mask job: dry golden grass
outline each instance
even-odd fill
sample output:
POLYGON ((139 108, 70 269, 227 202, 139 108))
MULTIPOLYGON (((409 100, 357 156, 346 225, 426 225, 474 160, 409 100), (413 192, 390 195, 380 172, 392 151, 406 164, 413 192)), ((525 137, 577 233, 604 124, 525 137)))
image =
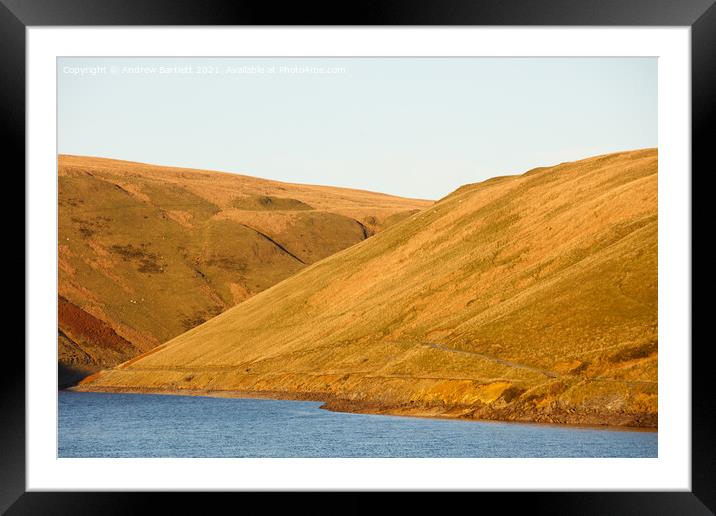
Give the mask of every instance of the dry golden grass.
POLYGON ((178 336, 139 360, 102 373, 79 388, 90 390, 112 390, 277 393, 284 396, 326 399, 330 408, 408 414, 571 423, 657 426, 657 150, 649 149, 601 156, 464 186, 431 207, 409 217, 373 237, 318 262, 209 321, 178 336))
POLYGON ((59 324, 60 364, 86 372, 118 364, 178 335, 293 274, 312 263, 367 238, 391 223, 391 219, 428 206, 433 203, 356 190, 282 183, 233 174, 163 167, 106 159, 63 155, 59 157, 58 182, 59 293, 62 297, 59 324))

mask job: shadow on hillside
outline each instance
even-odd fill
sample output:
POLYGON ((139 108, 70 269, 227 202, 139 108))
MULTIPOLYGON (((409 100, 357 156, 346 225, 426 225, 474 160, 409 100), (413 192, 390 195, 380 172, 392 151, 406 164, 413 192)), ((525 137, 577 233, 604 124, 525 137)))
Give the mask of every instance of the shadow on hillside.
POLYGON ((90 375, 92 371, 84 369, 71 367, 58 363, 58 390, 66 389, 78 384, 81 380, 90 375))

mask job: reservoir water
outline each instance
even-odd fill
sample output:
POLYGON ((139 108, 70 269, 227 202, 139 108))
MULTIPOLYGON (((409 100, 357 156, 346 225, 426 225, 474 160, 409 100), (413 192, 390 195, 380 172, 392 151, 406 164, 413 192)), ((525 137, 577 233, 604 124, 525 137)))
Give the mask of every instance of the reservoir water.
POLYGON ((654 432, 625 431, 524 424, 433 419, 331 412, 320 409, 321 402, 197 397, 138 394, 82 393, 61 391, 59 395, 59 424, 58 457, 65 457, 436 457, 656 457, 658 434, 654 432))

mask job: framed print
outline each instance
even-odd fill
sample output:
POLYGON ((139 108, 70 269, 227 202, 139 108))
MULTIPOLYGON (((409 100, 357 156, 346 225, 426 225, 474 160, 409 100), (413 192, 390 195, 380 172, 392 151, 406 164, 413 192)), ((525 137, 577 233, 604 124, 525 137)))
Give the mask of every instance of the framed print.
MULTIPOLYGON (((139 496, 167 500, 160 492, 209 491, 349 491, 351 511, 371 511, 370 491, 463 491, 467 501, 521 502, 529 511, 586 514, 711 514, 715 510, 712 389, 708 383, 708 347, 692 337, 692 190, 693 167, 704 167, 713 94, 716 9, 709 1, 605 3, 597 7, 586 2, 455 2, 450 9, 430 2, 373 4, 350 18, 316 7, 275 12, 251 3, 2 2, 3 131, 25 194, 25 350, 10 344, 3 400, 1 501, 8 514, 76 512, 83 505, 103 514, 133 512, 139 496)), ((304 496, 305 510, 314 510, 318 498, 304 496)), ((181 496, 179 512, 194 511, 181 496)))

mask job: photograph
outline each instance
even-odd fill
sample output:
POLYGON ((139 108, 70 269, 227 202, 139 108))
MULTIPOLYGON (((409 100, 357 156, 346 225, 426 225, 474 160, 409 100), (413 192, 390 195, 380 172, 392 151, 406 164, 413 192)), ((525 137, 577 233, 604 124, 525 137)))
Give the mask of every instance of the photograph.
POLYGON ((56 61, 57 95, 56 131, 57 341, 44 349, 57 363, 57 458, 659 458, 659 59, 655 57, 114 57, 59 56, 56 61))

